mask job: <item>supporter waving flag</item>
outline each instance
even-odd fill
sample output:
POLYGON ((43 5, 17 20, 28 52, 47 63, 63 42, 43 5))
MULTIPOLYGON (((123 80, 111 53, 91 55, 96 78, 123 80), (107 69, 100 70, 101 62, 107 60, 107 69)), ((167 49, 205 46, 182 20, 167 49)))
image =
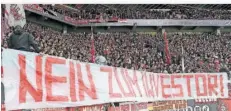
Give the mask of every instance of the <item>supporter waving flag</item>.
POLYGON ((165 53, 166 59, 166 63, 169 64, 171 63, 171 59, 169 50, 168 41, 166 36, 166 32, 164 32, 164 36, 165 48, 165 53))

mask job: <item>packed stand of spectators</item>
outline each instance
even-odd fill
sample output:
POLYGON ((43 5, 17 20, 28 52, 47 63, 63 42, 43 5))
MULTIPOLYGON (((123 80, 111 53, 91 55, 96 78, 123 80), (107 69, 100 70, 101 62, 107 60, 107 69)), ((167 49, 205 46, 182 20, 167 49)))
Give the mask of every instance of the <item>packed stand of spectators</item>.
POLYGON ((129 19, 198 19, 202 20, 211 19, 217 19, 230 20, 231 18, 231 11, 227 10, 219 10, 191 9, 164 9, 166 10, 158 9, 142 9, 144 10, 136 9, 137 10, 131 9, 107 9, 95 8, 83 10, 83 9, 72 10, 68 9, 55 7, 51 5, 40 5, 43 7, 49 10, 51 10, 63 15, 68 16, 74 18, 78 20, 85 19, 104 19, 104 20, 112 18, 129 19))
POLYGON ((131 69, 145 70, 155 72, 162 72, 177 73, 182 72, 181 61, 182 63, 182 56, 184 56, 185 66, 185 72, 218 72, 220 69, 225 67, 231 69, 231 51, 230 46, 231 40, 231 36, 229 33, 228 35, 216 36, 215 35, 206 33, 202 34, 185 34, 181 35, 177 34, 168 34, 169 45, 169 49, 171 54, 172 60, 170 65, 165 64, 165 60, 163 36, 162 34, 153 35, 149 34, 142 34, 122 33, 111 33, 105 34, 95 34, 97 52, 106 57, 110 65, 118 67, 123 67, 131 69), (184 49, 184 54, 182 54, 182 45, 184 49))
MULTIPOLYGON (((121 33, 117 32, 115 33, 100 33, 94 34, 94 40, 96 52, 96 56, 99 55, 104 56, 107 60, 109 66, 124 67, 124 68, 140 70, 145 70, 153 72, 178 73, 182 72, 182 58, 184 56, 185 72, 218 72, 221 68, 225 68, 231 70, 231 33, 218 36, 208 33, 194 33, 176 34, 178 33, 166 34, 169 42, 169 49, 171 57, 171 65, 166 64, 164 49, 164 45, 163 38, 162 34, 136 33, 121 33), (182 46, 184 50, 182 55, 182 46)), ((31 32, 35 36, 35 40, 38 41, 40 47, 43 53, 51 55, 63 57, 76 60, 83 62, 91 62, 91 33, 72 33, 62 34, 61 32, 39 25, 31 23, 26 23, 28 24, 24 27, 26 31, 31 32)), ((7 47, 7 38, 11 32, 5 37, 2 43, 2 47, 7 47)))

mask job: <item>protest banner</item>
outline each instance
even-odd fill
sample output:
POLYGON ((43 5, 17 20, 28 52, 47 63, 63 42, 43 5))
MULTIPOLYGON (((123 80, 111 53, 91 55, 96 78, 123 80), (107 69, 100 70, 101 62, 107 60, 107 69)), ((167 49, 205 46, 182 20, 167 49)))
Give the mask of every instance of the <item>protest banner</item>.
POLYGON ((25 4, 23 5, 24 9, 29 9, 33 10, 37 12, 44 13, 44 9, 37 4, 25 4))
POLYGON ((171 101, 158 101, 153 103, 153 111, 163 111, 170 110, 170 111, 174 110, 178 109, 176 110, 181 109, 186 109, 187 107, 187 101, 185 100, 173 100, 171 101))
POLYGON ((95 105, 89 106, 77 107, 73 109, 76 109, 73 111, 77 111, 76 110, 79 111, 106 111, 107 107, 107 104, 102 104, 100 105, 95 105))
POLYGON ((30 111, 69 111, 68 108, 43 108, 41 109, 33 109, 30 111))
POLYGON ((139 103, 131 102, 128 102, 124 103, 120 103, 120 105, 119 108, 120 106, 120 111, 148 111, 148 103, 139 103))
POLYGON ((70 16, 65 16, 64 19, 66 21, 76 25, 81 24, 88 24, 88 20, 77 20, 74 18, 68 17, 70 16))
POLYGON ((170 75, 168 74, 160 74, 148 72, 132 70, 128 70, 123 68, 119 68, 99 65, 80 62, 75 61, 58 57, 48 56, 42 56, 35 53, 12 50, 13 49, 4 49, 2 53, 2 63, 4 71, 4 76, 2 80, 5 86, 5 90, 6 94, 5 103, 7 110, 24 109, 49 108, 68 107, 83 106, 101 104, 115 102, 125 102, 129 101, 146 102, 169 100, 199 99, 202 98, 228 98, 228 91, 227 82, 228 84, 227 74, 223 73, 209 73, 175 74, 170 75))
POLYGON ((212 99, 214 98, 210 99, 206 98, 208 99, 197 99, 193 100, 196 101, 194 102, 198 104, 211 103, 217 103, 217 99, 212 99))
POLYGON ((5 20, 8 22, 6 23, 10 26, 14 26, 12 27, 19 25, 22 27, 24 27, 24 26, 26 23, 25 11, 22 4, 5 4, 6 8, 5 6, 5 20))

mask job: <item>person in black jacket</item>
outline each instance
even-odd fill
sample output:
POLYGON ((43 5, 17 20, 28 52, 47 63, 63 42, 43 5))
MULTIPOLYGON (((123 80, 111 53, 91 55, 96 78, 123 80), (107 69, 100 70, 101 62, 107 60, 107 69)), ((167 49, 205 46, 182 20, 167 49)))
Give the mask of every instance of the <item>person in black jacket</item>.
POLYGON ((33 35, 23 31, 23 28, 21 26, 17 25, 14 30, 13 34, 11 35, 10 36, 8 43, 9 48, 18 50, 31 52, 33 51, 29 48, 32 46, 34 48, 35 52, 39 53, 40 51, 38 45, 34 39, 33 35))

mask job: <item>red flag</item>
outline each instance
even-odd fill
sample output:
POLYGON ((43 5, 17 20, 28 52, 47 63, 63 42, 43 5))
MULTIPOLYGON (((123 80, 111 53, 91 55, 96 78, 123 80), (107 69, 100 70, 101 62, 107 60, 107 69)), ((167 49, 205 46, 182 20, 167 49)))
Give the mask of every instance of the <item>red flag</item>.
POLYGON ((91 62, 95 63, 95 52, 94 39, 93 34, 92 32, 91 41, 91 62))
POLYGON ((165 46, 165 50, 166 62, 168 65, 171 64, 171 59, 169 50, 168 41, 166 36, 166 32, 164 32, 164 38, 165 46))

